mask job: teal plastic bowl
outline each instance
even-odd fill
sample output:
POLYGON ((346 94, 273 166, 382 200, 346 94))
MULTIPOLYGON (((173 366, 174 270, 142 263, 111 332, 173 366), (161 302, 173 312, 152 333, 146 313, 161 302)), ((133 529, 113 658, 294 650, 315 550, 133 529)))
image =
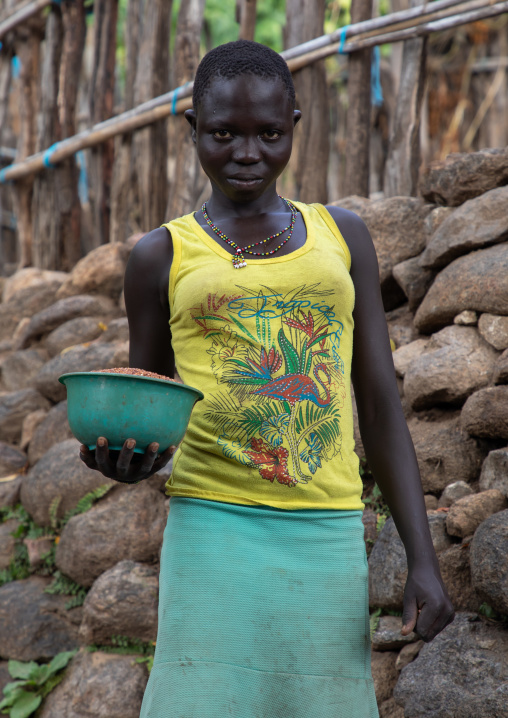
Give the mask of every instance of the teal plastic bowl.
POLYGON ((67 387, 68 420, 72 432, 77 439, 91 449, 95 449, 97 438, 104 435, 111 450, 120 450, 127 438, 136 439, 135 453, 143 453, 151 442, 159 442, 159 453, 171 446, 179 444, 185 434, 194 404, 205 397, 202 392, 192 387, 171 381, 136 375, 98 372, 77 372, 61 375, 58 380, 67 387))

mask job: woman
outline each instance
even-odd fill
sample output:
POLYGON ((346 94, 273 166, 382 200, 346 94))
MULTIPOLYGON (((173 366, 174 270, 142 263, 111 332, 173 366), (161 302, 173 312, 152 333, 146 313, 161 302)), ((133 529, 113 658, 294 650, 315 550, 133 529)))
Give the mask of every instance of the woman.
MULTIPOLYGON (((238 41, 211 50, 198 67, 193 94, 193 109, 186 113, 201 164, 212 184, 212 194, 201 210, 148 233, 134 248, 126 272, 125 293, 130 332, 130 366, 172 376, 175 364, 184 382, 203 390, 206 399, 196 406, 167 485, 171 506, 161 560, 159 625, 155 660, 142 708, 142 718, 258 718, 373 718, 378 715, 370 670, 366 560, 361 519, 361 482, 354 448, 350 380, 354 385, 362 438, 368 463, 391 511, 407 553, 409 571, 404 597, 403 634, 414 630, 428 642, 453 619, 453 610, 444 587, 430 536, 416 458, 399 400, 380 291, 375 251, 367 229, 355 214, 339 208, 290 202, 278 196, 275 183, 290 158, 294 127, 300 121, 291 75, 280 55, 257 43, 238 41)), ((109 455, 106 437, 100 437, 95 454, 82 447, 82 457, 86 464, 119 481, 135 482, 154 474, 169 458, 171 450, 158 458, 156 443, 150 446, 140 464, 133 461, 134 440, 128 440, 117 458, 109 455)))

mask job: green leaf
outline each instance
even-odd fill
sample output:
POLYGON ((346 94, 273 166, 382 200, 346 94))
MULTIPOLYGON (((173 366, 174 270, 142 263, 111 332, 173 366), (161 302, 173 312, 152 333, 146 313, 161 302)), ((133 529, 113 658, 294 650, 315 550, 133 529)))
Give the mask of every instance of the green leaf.
POLYGON ((24 684, 23 682, 17 682, 15 683, 9 683, 5 686, 3 690, 5 698, 0 702, 0 709, 2 712, 4 708, 8 708, 14 704, 20 694, 24 692, 23 688, 24 684))
POLYGON ((39 668, 38 664, 34 661, 26 662, 22 662, 11 659, 8 663, 8 669, 9 673, 13 678, 18 679, 27 679, 31 677, 34 670, 39 668))
POLYGON ((36 694, 27 692, 22 692, 12 707, 10 713, 10 718, 27 718, 34 713, 42 702, 42 697, 36 694))
POLYGON ((280 349, 284 358, 286 368, 285 373, 290 374, 298 373, 299 369, 299 358, 295 349, 289 340, 285 335, 283 329, 281 328, 278 333, 278 341, 280 349))
POLYGON ((74 656, 77 652, 77 650, 72 651, 64 652, 58 654, 53 658, 49 664, 49 675, 52 675, 56 673, 66 667, 69 662, 74 656))

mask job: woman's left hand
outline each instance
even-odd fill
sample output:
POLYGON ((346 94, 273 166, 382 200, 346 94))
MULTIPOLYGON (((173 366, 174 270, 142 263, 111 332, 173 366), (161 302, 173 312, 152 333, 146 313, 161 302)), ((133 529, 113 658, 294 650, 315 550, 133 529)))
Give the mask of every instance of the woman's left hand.
POLYGON ((433 566, 431 561, 431 565, 426 563, 413 567, 409 572, 404 593, 402 635, 407 635, 414 630, 423 641, 429 642, 448 625, 454 620, 455 613, 452 604, 440 575, 439 569, 433 566))

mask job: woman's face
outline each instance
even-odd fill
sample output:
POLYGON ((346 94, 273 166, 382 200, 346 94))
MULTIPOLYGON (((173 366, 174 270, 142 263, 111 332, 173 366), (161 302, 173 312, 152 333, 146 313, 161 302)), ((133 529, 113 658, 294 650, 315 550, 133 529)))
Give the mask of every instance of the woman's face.
POLYGON ((214 79, 201 101, 197 114, 192 111, 187 111, 186 116, 190 123, 200 162, 214 189, 219 191, 234 202, 248 202, 258 198, 270 187, 275 188, 275 182, 289 161, 292 147, 293 129, 300 116, 300 112, 293 109, 285 87, 280 79, 264 79, 247 73, 230 80, 219 78, 214 79))

